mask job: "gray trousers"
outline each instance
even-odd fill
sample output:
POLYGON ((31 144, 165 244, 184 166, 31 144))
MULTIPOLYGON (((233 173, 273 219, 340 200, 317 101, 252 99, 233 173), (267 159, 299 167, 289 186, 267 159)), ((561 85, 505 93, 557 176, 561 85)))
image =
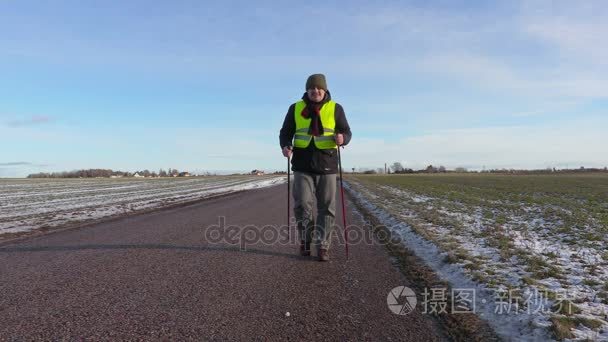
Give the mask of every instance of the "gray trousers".
POLYGON ((331 235, 334 228, 336 208, 336 174, 321 175, 295 171, 294 174, 294 186, 293 190, 294 206, 294 212, 300 238, 304 243, 309 244, 313 241, 313 230, 315 237, 315 242, 318 248, 329 249, 331 240, 331 235), (313 207, 316 198, 317 215, 316 222, 313 217, 313 207))

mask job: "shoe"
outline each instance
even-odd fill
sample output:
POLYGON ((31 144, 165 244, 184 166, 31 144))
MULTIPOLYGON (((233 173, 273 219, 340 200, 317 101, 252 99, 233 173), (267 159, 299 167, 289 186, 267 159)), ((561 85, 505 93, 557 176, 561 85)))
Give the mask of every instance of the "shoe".
POLYGON ((319 261, 323 262, 324 261, 329 261, 328 249, 319 249, 318 254, 319 261))
POLYGON ((303 256, 309 256, 311 255, 310 248, 310 243, 306 244, 303 242, 301 242, 300 249, 300 255, 303 256))

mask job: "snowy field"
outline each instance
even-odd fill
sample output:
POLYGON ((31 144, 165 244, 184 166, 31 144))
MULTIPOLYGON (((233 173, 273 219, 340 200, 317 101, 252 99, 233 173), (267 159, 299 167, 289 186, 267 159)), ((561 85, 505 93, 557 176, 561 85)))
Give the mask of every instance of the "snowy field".
POLYGON ((418 255, 454 287, 473 287, 477 294, 477 313, 486 318, 504 338, 518 340, 589 340, 608 341, 608 195, 608 174, 572 175, 545 175, 439 174, 431 175, 348 176, 347 180, 351 194, 397 235, 403 237, 404 244, 418 255))
POLYGON ((265 187, 285 182, 287 177, 263 176, 207 176, 209 177, 138 179, 131 178, 117 179, 102 178, 90 179, 0 179, 0 235, 10 233, 20 233, 42 228, 50 228, 78 222, 84 222, 101 218, 119 215, 197 200, 216 195, 243 190, 265 187))

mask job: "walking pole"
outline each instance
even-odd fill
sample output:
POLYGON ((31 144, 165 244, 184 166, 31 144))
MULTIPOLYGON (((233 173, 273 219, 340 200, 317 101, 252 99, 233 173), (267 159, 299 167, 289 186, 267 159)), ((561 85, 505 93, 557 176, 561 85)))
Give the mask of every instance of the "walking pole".
POLYGON ((339 166, 340 182, 341 196, 342 208, 343 224, 344 234, 346 253, 346 257, 348 261, 349 256, 348 241, 347 231, 346 218, 345 206, 344 191, 342 177, 342 168, 341 161, 340 146, 338 146, 338 156, 339 166))
POLYGON ((288 189, 287 194, 287 224, 288 236, 288 240, 291 241, 290 236, 290 185, 290 157, 288 154, 287 161, 287 185, 288 189))

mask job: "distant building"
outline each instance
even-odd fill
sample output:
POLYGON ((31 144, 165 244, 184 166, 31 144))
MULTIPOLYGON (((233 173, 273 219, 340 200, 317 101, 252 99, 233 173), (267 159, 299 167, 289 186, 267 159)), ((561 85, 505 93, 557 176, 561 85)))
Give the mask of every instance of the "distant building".
POLYGON ((145 177, 141 175, 137 172, 132 176, 138 178, 142 178, 145 177))
POLYGON ((259 170, 255 169, 257 170, 252 170, 251 173, 251 175, 257 175, 259 176, 264 175, 264 171, 260 170, 259 170))
POLYGON ((191 175, 190 176, 189 172, 180 172, 178 175, 178 177, 190 177, 191 175))

